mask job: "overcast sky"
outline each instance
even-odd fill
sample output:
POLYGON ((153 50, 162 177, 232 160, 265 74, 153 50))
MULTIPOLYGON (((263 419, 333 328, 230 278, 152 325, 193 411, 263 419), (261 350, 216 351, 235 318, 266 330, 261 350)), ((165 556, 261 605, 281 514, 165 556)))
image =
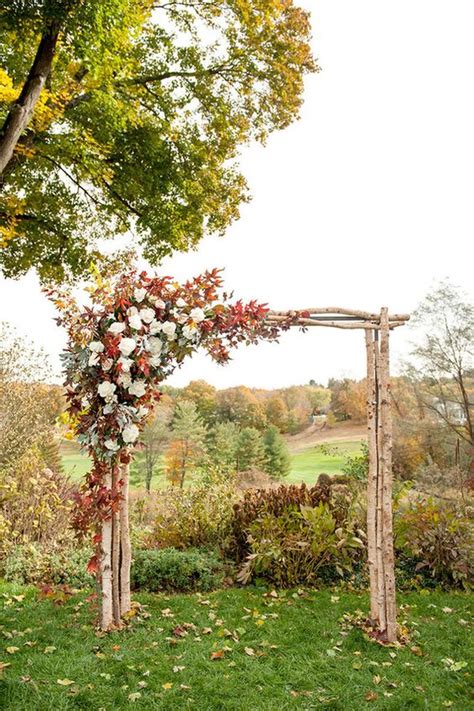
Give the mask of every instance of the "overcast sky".
MULTIPOLYGON (((254 199, 242 209, 241 219, 224 237, 203 240, 198 251, 164 260, 162 270, 183 279, 215 266, 225 268, 226 285, 245 299, 258 298, 279 309, 333 305, 375 310, 386 304, 395 312, 411 311, 436 279, 447 277, 472 293, 474 214, 474 105, 472 94, 474 67, 474 3, 468 0, 300 0, 300 4, 312 11, 314 50, 323 71, 307 79, 302 119, 283 132, 273 135, 266 147, 254 145, 244 151, 241 165, 254 199)), ((222 368, 199 354, 168 381, 178 386, 201 377, 219 387, 241 384, 275 387, 343 376, 363 377, 365 369, 363 335, 358 332, 312 329, 308 334, 286 333, 279 344, 264 344, 235 351, 232 364, 222 368)), ((57 368, 64 337, 52 320, 54 316, 32 273, 18 282, 1 282, 0 318, 11 322, 36 345, 45 347, 57 368)), ((410 332, 404 328, 393 333, 394 360, 406 350, 410 332)))

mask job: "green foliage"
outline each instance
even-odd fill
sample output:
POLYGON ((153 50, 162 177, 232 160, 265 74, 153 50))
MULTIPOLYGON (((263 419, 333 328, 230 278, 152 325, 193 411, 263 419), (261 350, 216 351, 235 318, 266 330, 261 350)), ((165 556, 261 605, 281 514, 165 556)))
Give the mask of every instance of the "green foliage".
POLYGON ((285 441, 278 430, 276 426, 271 426, 264 432, 263 439, 264 449, 265 453, 264 458, 264 470, 273 477, 278 478, 286 476, 290 470, 290 457, 288 448, 285 441))
POLYGON ((399 510, 395 518, 395 545, 402 563, 410 559, 415 562, 415 572, 426 576, 430 576, 439 583, 449 586, 470 587, 474 579, 474 519, 463 511, 459 504, 445 502, 441 504, 430 499, 413 503, 399 510))
POLYGON ((172 548, 165 548, 160 550, 140 550, 135 553, 131 571, 131 578, 132 588, 144 590, 151 592, 163 591, 172 592, 184 592, 207 591, 219 587, 224 577, 222 561, 215 553, 193 549, 183 551, 172 548))
POLYGON ((362 482, 367 481, 369 465, 369 450, 366 442, 362 442, 360 447, 361 453, 351 456, 345 455, 344 459, 344 463, 342 467, 342 471, 344 475, 355 481, 362 482))
POLYGON ((219 471, 225 474, 232 474, 236 472, 237 468, 237 458, 239 434, 238 427, 232 422, 223 422, 215 425, 210 432, 208 448, 209 456, 212 465, 219 471))
POLYGON ((0 569, 5 580, 22 584, 48 584, 53 585, 66 584, 74 588, 90 587, 94 586, 94 579, 87 571, 87 564, 91 556, 91 551, 87 548, 78 548, 70 543, 66 545, 57 545, 53 547, 47 547, 43 544, 35 543, 13 545, 6 556, 0 560, 0 569))
POLYGON ((153 531, 149 540, 152 547, 173 547, 181 549, 192 547, 215 547, 221 545, 228 536, 233 507, 237 497, 233 482, 223 482, 218 480, 212 483, 208 482, 204 484, 183 490, 174 488, 166 490, 160 497, 159 509, 153 522, 153 531))
POLYGON ((35 266, 43 277, 61 279, 66 274, 81 275, 91 259, 99 255, 98 240, 131 231, 141 243, 146 258, 155 263, 173 250, 186 250, 198 243, 205 233, 222 233, 239 214, 239 205, 248 199, 247 185, 237 166, 238 148, 252 140, 264 141, 270 132, 287 127, 297 116, 302 102, 303 75, 316 69, 309 47, 310 29, 308 14, 291 3, 278 0, 237 0, 155 3, 144 0, 90 0, 86 2, 4 2, 0 2, 0 123, 4 120, 21 89, 37 51, 42 33, 60 31, 53 67, 32 118, 2 176, 0 207, 3 273, 17 277, 35 266))
POLYGON ((252 523, 248 530, 248 540, 251 551, 241 568, 238 578, 241 582, 246 583, 257 578, 263 578, 268 582, 283 588, 304 584, 313 586, 324 571, 333 571, 341 577, 352 570, 353 563, 361 557, 364 544, 360 537, 363 533, 354 531, 347 520, 340 526, 330 504, 321 502, 315 506, 300 505, 299 510, 291 506, 277 516, 265 513, 252 523))
POLYGON ((283 485, 275 489, 259 489, 246 491, 241 499, 234 504, 231 526, 231 535, 227 549, 228 554, 239 563, 250 553, 250 546, 248 540, 248 536, 251 526, 267 515, 277 518, 290 512, 299 512, 301 506, 308 506, 313 507, 322 502, 329 503, 330 491, 329 486, 316 486, 309 488, 304 484, 299 486, 293 485, 283 485))
POLYGON ((237 470, 241 472, 249 470, 253 468, 263 468, 265 461, 265 449, 263 439, 261 433, 256 429, 252 427, 246 427, 240 431, 237 443, 237 470))
POLYGON ((70 521, 74 488, 62 475, 45 468, 44 462, 37 451, 33 449, 18 460, 14 466, 0 472, 0 530, 4 533, 0 538, 0 554, 7 554, 12 546, 17 544, 38 543, 47 548, 71 538, 70 521))

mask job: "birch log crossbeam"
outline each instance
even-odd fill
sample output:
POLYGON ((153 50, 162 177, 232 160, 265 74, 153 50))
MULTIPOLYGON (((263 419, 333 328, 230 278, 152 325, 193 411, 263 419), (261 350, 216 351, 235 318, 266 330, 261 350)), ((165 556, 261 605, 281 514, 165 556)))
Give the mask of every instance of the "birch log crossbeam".
POLYGON ((352 330, 357 329, 365 331, 365 341, 367 356, 367 421, 369 460, 367 494, 367 543, 370 586, 370 621, 375 638, 384 643, 392 643, 397 641, 396 593, 395 586, 392 510, 392 490, 393 484, 392 461, 392 432, 389 355, 389 331, 406 324, 410 317, 408 314, 389 314, 387 308, 382 308, 379 314, 339 307, 305 308, 297 311, 268 311, 267 322, 281 324, 293 319, 291 325, 297 327, 327 327, 352 330))

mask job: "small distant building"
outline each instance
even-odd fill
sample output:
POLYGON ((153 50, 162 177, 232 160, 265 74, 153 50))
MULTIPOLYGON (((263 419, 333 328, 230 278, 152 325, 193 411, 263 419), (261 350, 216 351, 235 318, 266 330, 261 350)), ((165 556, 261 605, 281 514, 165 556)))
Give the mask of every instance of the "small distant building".
POLYGON ((463 426, 467 423, 467 420, 464 409, 459 402, 450 400, 443 400, 436 398, 433 403, 435 409, 443 420, 448 421, 454 425, 463 426))

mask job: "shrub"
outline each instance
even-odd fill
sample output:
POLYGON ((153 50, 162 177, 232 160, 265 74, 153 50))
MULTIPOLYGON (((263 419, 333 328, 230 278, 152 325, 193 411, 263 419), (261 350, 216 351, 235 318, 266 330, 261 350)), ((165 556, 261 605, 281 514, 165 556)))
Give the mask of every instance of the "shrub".
POLYGON ((364 544, 359 536, 364 536, 363 531, 356 531, 350 515, 352 498, 348 488, 341 484, 330 482, 309 488, 305 485, 280 486, 276 489, 245 492, 243 499, 234 506, 234 516, 232 522, 232 534, 227 552, 241 565, 239 580, 245 583, 259 576, 274 584, 284 587, 302 584, 312 584, 322 577, 327 579, 339 576, 350 570, 353 561, 358 561, 364 544))
POLYGON ((137 551, 134 557, 131 574, 132 587, 152 592, 159 591, 182 592, 207 591, 220 586, 224 576, 223 563, 215 553, 191 549, 184 552, 171 547, 158 550, 145 550, 137 551))
POLYGON ((330 497, 330 485, 309 487, 304 484, 300 485, 282 485, 275 489, 267 489, 249 490, 245 492, 241 500, 234 504, 231 525, 231 534, 229 543, 227 547, 227 553, 238 563, 245 559, 247 555, 251 552, 248 537, 252 524, 266 515, 278 517, 293 511, 299 511, 300 506, 315 506, 322 502, 328 502, 330 497))
POLYGON ((148 545, 155 548, 174 547, 180 549, 185 549, 191 547, 215 547, 221 545, 229 535, 232 515, 232 507, 237 498, 236 490, 233 482, 223 482, 218 480, 183 490, 174 488, 166 490, 159 498, 158 508, 152 528, 152 532, 148 539, 148 545))
POLYGON ((38 450, 33 449, 21 457, 15 464, 0 473, 0 529, 2 533, 0 540, 0 557, 7 554, 10 548, 15 545, 30 543, 41 543, 43 547, 53 546, 63 539, 71 539, 71 533, 69 529, 71 508, 73 503, 74 488, 62 474, 56 473, 46 468, 38 450))
POLYGON ((444 502, 440 504, 431 499, 411 503, 404 509, 400 509, 395 519, 395 543, 401 566, 415 563, 414 572, 429 575, 443 585, 463 587, 470 587, 474 579, 474 528, 472 519, 467 513, 462 511, 459 504, 444 502))
POLYGON ((264 577, 267 581, 280 587, 291 587, 301 584, 311 585, 315 583, 326 570, 324 577, 328 578, 328 570, 340 576, 351 571, 353 554, 363 549, 363 542, 349 529, 338 525, 328 503, 321 502, 315 507, 300 505, 299 510, 292 508, 277 516, 266 513, 251 525, 248 538, 251 550, 238 575, 238 579, 245 583, 256 577, 264 577))
POLYGON ((36 584, 40 583, 56 585, 65 584, 75 587, 92 587, 95 579, 87 572, 87 564, 92 552, 87 548, 80 548, 71 546, 64 548, 44 549, 38 542, 20 545, 14 545, 4 559, 2 566, 2 574, 6 580, 20 584, 36 584))

